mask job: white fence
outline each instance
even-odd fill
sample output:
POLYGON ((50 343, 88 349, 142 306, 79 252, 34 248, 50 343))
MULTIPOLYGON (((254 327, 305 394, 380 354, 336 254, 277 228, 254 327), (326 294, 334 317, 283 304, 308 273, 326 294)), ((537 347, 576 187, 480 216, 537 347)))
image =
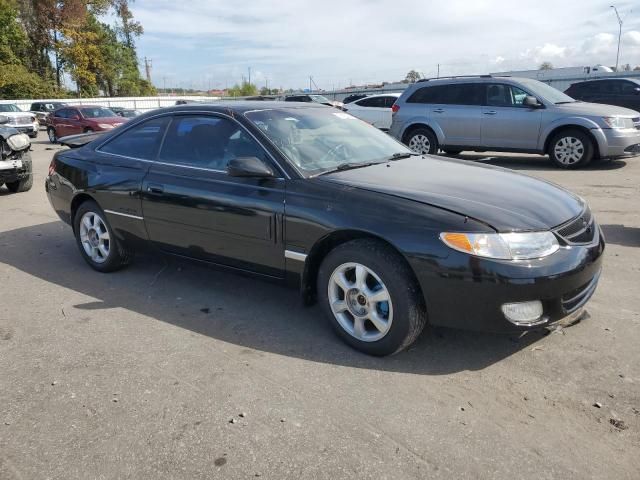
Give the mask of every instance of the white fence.
POLYGON ((139 97, 85 98, 47 99, 31 99, 9 100, 0 100, 0 104, 6 103, 15 104, 23 111, 29 111, 32 103, 37 102, 45 102, 50 101, 63 102, 72 105, 98 105, 106 107, 116 107, 131 108, 144 111, 175 105, 177 100, 212 101, 220 100, 220 97, 195 96, 161 96, 159 97, 139 97))

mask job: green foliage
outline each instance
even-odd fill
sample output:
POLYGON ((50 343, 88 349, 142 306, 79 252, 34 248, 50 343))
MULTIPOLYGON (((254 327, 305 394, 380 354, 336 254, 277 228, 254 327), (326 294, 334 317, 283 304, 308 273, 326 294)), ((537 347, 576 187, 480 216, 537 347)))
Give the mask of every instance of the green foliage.
POLYGON ((539 66, 539 70, 550 70, 554 68, 552 63, 547 61, 545 61, 539 66))
POLYGON ((414 83, 421 79, 423 77, 422 76, 419 72, 414 70, 410 70, 407 74, 403 83, 414 83))
POLYGON ((133 96, 156 95, 156 89, 140 75, 134 41, 144 32, 141 24, 133 19, 129 6, 130 0, 0 0, 0 96, 17 98, 60 96, 59 84, 65 71, 73 79, 81 95, 133 96), (112 11, 116 14, 117 26, 111 26, 97 20, 112 11))
POLYGON ((245 81, 244 81, 239 85, 237 84, 228 90, 228 95, 233 97, 240 96, 247 96, 256 95, 258 91, 256 86, 245 81))

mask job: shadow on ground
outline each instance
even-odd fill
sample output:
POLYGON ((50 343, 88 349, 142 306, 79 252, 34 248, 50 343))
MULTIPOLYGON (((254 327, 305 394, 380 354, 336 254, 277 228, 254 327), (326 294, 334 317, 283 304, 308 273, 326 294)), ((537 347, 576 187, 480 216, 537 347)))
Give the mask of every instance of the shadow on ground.
POLYGON ((640 228, 636 227, 628 227, 620 224, 614 225, 609 224, 605 225, 601 225, 607 243, 615 244, 623 246, 636 247, 640 247, 640 228))
POLYGON ((76 248, 71 229, 60 221, 0 232, 0 262, 47 282, 86 295, 92 299, 73 305, 50 304, 52 319, 64 308, 66 318, 78 318, 78 322, 101 320, 96 313, 103 309, 122 308, 241 347, 319 362, 352 367, 432 375, 482 369, 526 347, 543 336, 543 332, 527 334, 519 338, 502 335, 471 333, 439 328, 422 335, 409 351, 387 358, 370 357, 350 349, 336 337, 318 307, 304 307, 296 291, 283 286, 252 278, 162 256, 139 256, 127 269, 111 274, 99 274, 86 265, 76 248))
MULTIPOLYGON (((458 155, 444 155, 449 157, 472 161, 498 166, 515 170, 554 171, 561 170, 549 160, 548 156, 534 155, 511 155, 507 156, 503 154, 499 156, 494 156, 489 152, 464 152, 458 155)), ((585 167, 580 170, 615 170, 626 166, 626 161, 619 159, 611 160, 594 161, 585 167)))

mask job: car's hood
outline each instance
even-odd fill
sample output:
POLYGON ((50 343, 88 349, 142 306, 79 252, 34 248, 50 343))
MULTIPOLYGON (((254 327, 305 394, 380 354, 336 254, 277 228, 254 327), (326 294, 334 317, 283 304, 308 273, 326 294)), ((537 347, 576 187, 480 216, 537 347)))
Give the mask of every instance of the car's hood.
POLYGON ((582 200, 575 195, 553 184, 505 169, 476 163, 430 156, 410 158, 393 162, 327 174, 317 178, 404 198, 447 209, 483 222, 502 232, 546 230, 559 225, 577 216, 584 208, 582 200))
POLYGON ((117 124, 121 124, 125 122, 126 121, 122 118, 124 117, 117 116, 113 116, 115 117, 104 117, 86 118, 86 120, 92 122, 100 124, 108 124, 112 125, 117 124))
POLYGON ((5 116, 11 119, 26 117, 33 117, 34 115, 30 112, 0 112, 0 115, 5 116))
POLYGON ((614 116, 637 117, 639 113, 630 109, 622 107, 596 103, 582 102, 573 102, 575 103, 560 104, 555 106, 570 115, 580 114, 581 115, 606 116, 614 116))

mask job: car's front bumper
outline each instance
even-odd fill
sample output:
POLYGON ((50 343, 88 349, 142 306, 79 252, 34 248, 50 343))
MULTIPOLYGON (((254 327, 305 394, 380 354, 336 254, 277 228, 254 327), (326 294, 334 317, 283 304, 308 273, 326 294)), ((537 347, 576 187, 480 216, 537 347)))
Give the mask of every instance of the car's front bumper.
POLYGON ((597 238, 591 245, 563 247, 551 256, 541 259, 522 261, 498 261, 476 257, 453 251, 434 268, 433 258, 410 257, 409 261, 417 277, 424 294, 430 324, 465 329, 498 332, 519 332, 544 327, 578 314, 595 291, 599 277, 605 243, 599 227, 597 238), (543 306, 542 320, 535 325, 525 326, 516 325, 508 320, 502 312, 502 305, 507 303, 526 302, 540 300, 543 306))
POLYGON ((26 133, 24 134, 32 135, 36 134, 39 130, 39 125, 38 121, 30 124, 15 124, 17 125, 10 124, 6 125, 18 130, 21 133, 26 133))
POLYGON ((632 128, 630 129, 598 129, 593 132, 599 132, 596 136, 598 143, 601 158, 612 158, 637 155, 640 155, 640 130, 632 128))

